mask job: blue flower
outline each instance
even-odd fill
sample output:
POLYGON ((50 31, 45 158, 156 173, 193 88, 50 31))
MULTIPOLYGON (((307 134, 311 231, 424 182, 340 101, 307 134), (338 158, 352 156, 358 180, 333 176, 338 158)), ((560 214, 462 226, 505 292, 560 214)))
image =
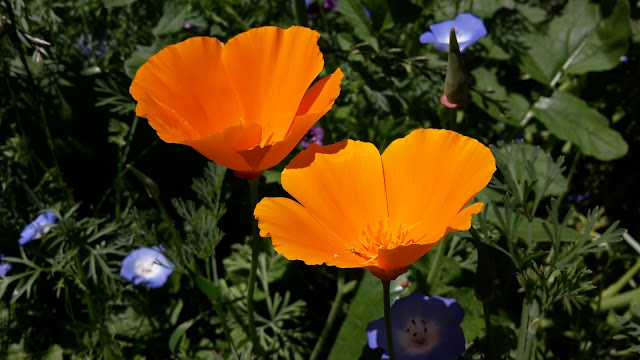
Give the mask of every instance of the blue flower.
POLYGON ((300 142, 300 145, 305 149, 309 147, 313 143, 318 145, 322 145, 322 140, 324 136, 324 131, 321 127, 317 126, 313 126, 303 137, 300 142))
POLYGON ((464 52, 466 48, 476 43, 482 37, 487 35, 487 31, 481 19, 469 13, 461 13, 453 20, 448 20, 438 23, 430 25, 431 31, 423 33, 420 37, 420 43, 435 43, 435 48, 442 51, 449 51, 450 28, 455 28, 457 38, 461 52, 464 52))
POLYGON ((12 266, 8 261, 3 261, 2 259, 4 256, 4 254, 0 254, 0 276, 4 276, 11 270, 12 266))
POLYGON ((36 219, 26 226, 24 230, 20 233, 19 245, 22 246, 32 241, 32 240, 40 238, 44 234, 50 230, 52 224, 54 224, 57 220, 57 218, 53 211, 47 211, 47 212, 40 214, 36 219))
MULTIPOLYGON (((391 307, 391 317, 396 360, 442 360, 457 359, 465 350, 465 341, 463 332, 460 326, 465 313, 455 299, 443 298, 435 296, 429 297, 415 291, 409 296, 396 300, 391 307)), ((373 349, 380 348, 387 350, 386 333, 383 317, 368 324, 367 328, 368 342, 369 347, 373 349)), ((384 353, 381 359, 389 359, 388 354, 384 353)))
POLYGON ((158 288, 164 285, 169 275, 173 272, 175 265, 169 262, 166 258, 160 251, 165 251, 162 247, 153 246, 151 249, 143 247, 133 251, 128 256, 123 259, 120 271, 121 276, 137 285, 142 284, 149 288, 158 288))

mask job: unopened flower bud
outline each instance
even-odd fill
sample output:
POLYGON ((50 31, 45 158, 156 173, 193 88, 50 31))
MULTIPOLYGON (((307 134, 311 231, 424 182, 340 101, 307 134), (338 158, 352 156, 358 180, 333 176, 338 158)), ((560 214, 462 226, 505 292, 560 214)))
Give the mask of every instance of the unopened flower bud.
POLYGON ((447 71, 445 79, 444 92, 445 99, 448 103, 457 105, 465 103, 469 101, 469 94, 466 82, 466 77, 464 64, 457 40, 454 26, 450 30, 450 37, 448 61, 447 71))

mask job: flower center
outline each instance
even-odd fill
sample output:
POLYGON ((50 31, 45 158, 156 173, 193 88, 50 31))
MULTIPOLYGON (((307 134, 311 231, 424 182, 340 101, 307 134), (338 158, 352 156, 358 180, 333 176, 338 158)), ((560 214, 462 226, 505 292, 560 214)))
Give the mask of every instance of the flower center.
POLYGON ((155 258, 143 258, 136 261, 135 266, 135 272, 140 276, 147 279, 155 277, 159 273, 161 266, 157 263, 155 258))
POLYGON ((358 248, 350 249, 350 251, 370 261, 376 259, 378 254, 378 249, 392 249, 402 245, 406 245, 409 232, 403 224, 393 225, 391 219, 387 218, 379 220, 374 224, 368 224, 366 228, 362 231, 359 237, 359 243, 358 248))
POLYGON ((424 345, 427 341, 427 334, 428 332, 425 321, 421 319, 415 320, 416 319, 411 319, 408 324, 407 329, 406 327, 406 332, 411 342, 417 345, 424 345))
POLYGON ((399 342, 405 352, 412 355, 419 355, 428 353, 431 349, 435 347, 439 341, 437 325, 431 321, 426 321, 420 317, 411 317, 406 323, 404 328, 396 334, 399 342))

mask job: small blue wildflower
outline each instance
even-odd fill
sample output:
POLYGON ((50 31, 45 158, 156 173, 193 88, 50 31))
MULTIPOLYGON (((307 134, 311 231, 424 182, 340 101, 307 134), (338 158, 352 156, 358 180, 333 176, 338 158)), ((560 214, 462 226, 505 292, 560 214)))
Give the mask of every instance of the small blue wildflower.
POLYGON ((448 20, 438 23, 430 25, 430 31, 423 33, 420 37, 420 43, 435 43, 435 48, 442 51, 449 51, 450 29, 455 28, 456 35, 459 46, 461 52, 464 52, 466 48, 476 43, 482 37, 487 35, 487 31, 481 19, 469 13, 462 13, 452 20, 448 20))
POLYGON ((40 214, 36 219, 26 226, 24 230, 20 233, 20 238, 18 241, 19 245, 22 246, 30 242, 35 239, 39 239, 43 234, 47 233, 50 229, 52 224, 54 224, 58 219, 52 210, 47 212, 40 214))
POLYGON ((11 270, 12 266, 12 264, 7 261, 3 261, 2 259, 4 256, 4 254, 0 254, 0 276, 4 276, 11 270))
POLYGON ((176 266, 169 262, 166 258, 160 251, 165 251, 162 247, 153 246, 151 249, 143 247, 133 251, 123 259, 120 271, 121 276, 137 285, 142 284, 149 288, 158 288, 164 285, 167 279, 176 266))
POLYGON ((371 19, 371 14, 369 10, 366 6, 363 6, 365 14, 368 19, 371 19))
POLYGON ((629 57, 630 56, 624 55, 620 57, 620 62, 624 63, 628 63, 629 61, 629 57))
MULTIPOLYGON (((465 350, 465 343, 464 334, 460 325, 465 314, 462 308, 455 299, 443 298, 435 296, 429 297, 415 291, 409 296, 396 300, 391 307, 391 317, 396 360, 441 360, 457 359, 465 350)), ((383 317, 368 324, 367 328, 368 344, 371 349, 381 348, 387 351, 386 332, 383 317)), ((381 359, 389 359, 388 353, 384 353, 381 359)))
POLYGON ((303 137, 300 142, 300 145, 305 149, 309 147, 313 143, 318 145, 322 145, 322 140, 324 136, 324 131, 321 127, 317 126, 313 126, 303 137))

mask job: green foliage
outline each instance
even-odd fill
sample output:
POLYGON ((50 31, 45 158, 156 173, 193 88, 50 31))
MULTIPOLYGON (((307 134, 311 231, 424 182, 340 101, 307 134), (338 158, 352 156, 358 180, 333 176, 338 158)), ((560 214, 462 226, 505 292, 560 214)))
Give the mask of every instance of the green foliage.
MULTIPOLYGON (((244 243, 251 232, 246 183, 187 148, 161 142, 144 119, 135 118, 135 103, 127 91, 138 68, 162 48, 194 36, 214 36, 224 42, 251 27, 305 25, 322 33, 319 43, 325 62, 322 77, 341 67, 345 75, 339 96, 332 109, 318 123, 325 131, 324 144, 351 139, 373 142, 380 150, 417 127, 437 127, 447 56, 417 38, 433 24, 469 11, 483 19, 489 34, 462 54, 470 80, 471 103, 458 108, 453 128, 490 146, 499 167, 489 187, 474 199, 485 203, 470 232, 460 232, 416 262, 391 285, 393 298, 414 292, 456 298, 467 313, 461 325, 468 345, 462 359, 496 358, 549 359, 634 359, 640 351, 640 314, 636 289, 605 300, 600 291, 618 280, 638 258, 621 240, 624 226, 636 237, 638 200, 633 195, 637 183, 638 119, 638 12, 634 3, 623 0, 519 1, 489 0, 339 0, 337 12, 321 6, 316 17, 308 17, 305 1, 188 0, 8 1, 0 3, 0 72, 0 252, 13 268, 0 279, 0 358, 15 359, 257 359, 256 350, 262 348, 270 359, 308 359, 326 324, 325 314, 335 311, 335 324, 317 358, 344 359, 379 359, 381 351, 367 348, 366 325, 382 316, 381 283, 367 271, 350 270, 334 305, 333 269, 302 266, 275 253, 267 239, 258 258, 255 314, 259 345, 249 341, 247 286, 251 265, 251 248, 244 243), (162 289, 149 289, 129 283, 119 275, 122 259, 136 248, 162 245, 176 269, 162 289), (44 210, 53 210, 60 219, 47 234, 21 247, 16 242, 25 226, 44 210), (435 261, 441 245, 443 257, 435 261)), ((280 185, 280 172, 297 151, 266 173, 259 193, 286 197, 280 185)))

